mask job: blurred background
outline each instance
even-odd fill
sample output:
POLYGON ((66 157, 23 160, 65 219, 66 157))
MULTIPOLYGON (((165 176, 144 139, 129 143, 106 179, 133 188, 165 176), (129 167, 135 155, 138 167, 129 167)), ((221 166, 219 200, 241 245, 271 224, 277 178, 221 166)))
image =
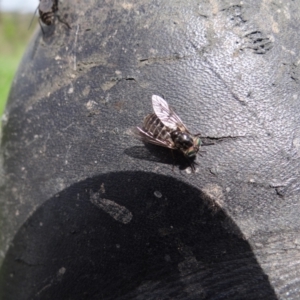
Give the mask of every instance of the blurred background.
POLYGON ((40 0, 28 0, 24 1, 16 0, 0 0, 0 116, 2 115, 9 93, 11 84, 20 61, 28 43, 38 23, 38 14, 36 10, 40 0), (31 26, 30 25, 33 18, 31 26))

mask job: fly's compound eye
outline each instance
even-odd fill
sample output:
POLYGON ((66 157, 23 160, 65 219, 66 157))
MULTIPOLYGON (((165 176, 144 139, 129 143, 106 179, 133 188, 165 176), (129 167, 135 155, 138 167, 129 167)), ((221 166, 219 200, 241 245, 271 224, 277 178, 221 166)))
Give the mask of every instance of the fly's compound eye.
POLYGON ((198 151, 201 145, 201 139, 197 137, 194 142, 195 144, 198 148, 198 151))
POLYGON ((186 149, 188 150, 184 153, 188 158, 192 158, 195 157, 198 152, 200 148, 201 142, 200 138, 195 138, 197 139, 194 139, 193 143, 189 149, 186 149))
POLYGON ((186 157, 187 156, 189 158, 194 158, 198 152, 199 151, 199 147, 197 146, 193 146, 184 153, 186 157))

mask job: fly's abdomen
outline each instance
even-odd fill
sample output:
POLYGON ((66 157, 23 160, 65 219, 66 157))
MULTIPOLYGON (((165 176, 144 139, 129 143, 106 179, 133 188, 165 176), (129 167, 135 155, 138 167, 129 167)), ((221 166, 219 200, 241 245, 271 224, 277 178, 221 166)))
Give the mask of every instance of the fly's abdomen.
POLYGON ((52 24, 54 19, 54 15, 53 11, 45 12, 41 12, 40 10, 40 17, 43 23, 49 26, 50 25, 52 24))
POLYGON ((145 117, 143 126, 143 130, 148 133, 156 139, 159 140, 165 141, 169 141, 173 143, 170 133, 170 129, 167 127, 163 125, 163 124, 157 116, 153 113, 154 114, 150 114, 145 117))
POLYGON ((51 8, 50 7, 46 7, 48 8, 44 10, 44 6, 39 6, 39 12, 40 18, 44 24, 48 25, 48 26, 53 24, 54 20, 55 14, 58 10, 58 0, 53 0, 51 8))

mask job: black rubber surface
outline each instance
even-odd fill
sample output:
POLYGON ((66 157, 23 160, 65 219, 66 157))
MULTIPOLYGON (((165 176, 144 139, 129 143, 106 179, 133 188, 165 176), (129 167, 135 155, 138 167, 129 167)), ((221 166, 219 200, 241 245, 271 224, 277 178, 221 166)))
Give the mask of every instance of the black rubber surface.
POLYGON ((0 203, 1 243, 0 296, 6 299, 299 299, 299 250, 300 240, 299 163, 300 133, 299 48, 300 2, 232 1, 66 1, 59 3, 59 15, 72 29, 57 20, 54 26, 44 27, 44 35, 39 28, 28 48, 15 78, 2 124, 1 163, 2 167, 0 203), (193 133, 200 132, 207 145, 198 157, 196 173, 191 173, 186 161, 174 152, 175 160, 169 150, 154 146, 145 146, 131 135, 131 128, 141 124, 145 115, 152 112, 150 96, 154 94, 163 96, 193 133))

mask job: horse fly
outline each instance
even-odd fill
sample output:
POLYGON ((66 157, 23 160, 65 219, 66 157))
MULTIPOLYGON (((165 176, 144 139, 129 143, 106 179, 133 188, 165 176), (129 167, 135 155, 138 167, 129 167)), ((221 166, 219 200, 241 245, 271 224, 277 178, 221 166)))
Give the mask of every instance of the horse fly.
POLYGON ((192 161, 196 156, 202 143, 199 137, 200 134, 192 135, 179 117, 163 98, 154 94, 152 97, 152 104, 154 111, 154 113, 147 115, 144 120, 143 127, 137 127, 137 132, 140 138, 145 142, 180 151, 189 160, 192 171, 195 171, 195 167, 192 161))
MULTIPOLYGON (((53 25, 55 20, 55 17, 62 23, 66 25, 69 29, 71 29, 70 25, 65 21, 62 20, 57 13, 58 11, 58 0, 40 0, 39 6, 38 7, 39 17, 39 21, 43 23, 48 26, 53 25)), ((41 24, 41 23, 40 24, 43 34, 44 34, 43 28, 41 24)))

